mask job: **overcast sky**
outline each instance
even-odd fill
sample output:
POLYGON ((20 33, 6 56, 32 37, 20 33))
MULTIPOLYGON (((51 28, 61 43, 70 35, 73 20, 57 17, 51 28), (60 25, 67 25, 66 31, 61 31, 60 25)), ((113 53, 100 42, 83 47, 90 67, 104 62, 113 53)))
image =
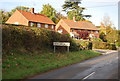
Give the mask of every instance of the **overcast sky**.
MULTIPOLYGON (((108 15, 111 19, 111 20, 117 29, 118 27, 118 1, 120 0, 82 0, 82 2, 81 6, 86 8, 86 11, 85 9, 84 14, 92 15, 92 16, 89 20, 93 22, 93 24, 95 24, 97 26, 101 25, 100 24, 100 23, 105 15, 108 15)), ((51 5, 59 12, 60 12, 65 15, 65 14, 62 10, 62 5, 63 5, 65 0, 0 0, 0 9, 5 9, 3 10, 9 11, 17 6, 21 6, 34 7, 35 9, 35 11, 36 13, 41 11, 42 9, 42 5, 45 4, 49 3, 51 5)))

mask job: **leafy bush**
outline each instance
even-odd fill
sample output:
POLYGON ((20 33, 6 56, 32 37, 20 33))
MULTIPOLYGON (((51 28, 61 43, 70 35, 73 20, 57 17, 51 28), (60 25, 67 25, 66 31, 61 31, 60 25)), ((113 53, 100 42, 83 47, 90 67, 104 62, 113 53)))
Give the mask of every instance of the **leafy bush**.
POLYGON ((111 44, 106 42, 93 42, 93 48, 96 49, 105 49, 116 50, 117 49, 115 44, 111 44))
POLYGON ((120 46, 120 42, 118 42, 120 41, 116 42, 116 44, 119 48, 120 46))
POLYGON ((75 40, 78 45, 79 43, 79 49, 86 50, 92 50, 92 45, 93 47, 92 42, 85 40, 75 40))
MULTIPOLYGON (((30 27, 17 26, 9 25, 3 25, 2 29, 3 43, 2 41, 3 47, 3 52, 4 50, 9 52, 10 50, 24 48, 27 50, 33 52, 31 51, 37 50, 42 51, 47 49, 52 50, 53 50, 53 42, 69 42, 71 43, 70 50, 75 51, 73 50, 78 50, 78 46, 77 45, 70 37, 66 35, 62 35, 54 31, 47 30, 42 28, 30 27)), ((62 51, 64 50, 60 49, 58 50, 62 51)))
POLYGON ((89 42, 87 48, 88 46, 88 50, 92 50, 92 44, 93 46, 92 42, 89 42))
POLYGON ((109 49, 112 50, 117 50, 116 45, 114 44, 110 44, 109 49))
POLYGON ((92 41, 98 41, 102 42, 102 39, 98 38, 93 38, 92 41))

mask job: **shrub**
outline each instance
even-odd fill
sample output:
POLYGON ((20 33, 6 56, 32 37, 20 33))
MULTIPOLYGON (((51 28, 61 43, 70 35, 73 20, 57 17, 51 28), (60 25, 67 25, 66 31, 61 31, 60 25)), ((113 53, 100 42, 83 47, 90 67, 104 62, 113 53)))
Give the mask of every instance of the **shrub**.
POLYGON ((96 49, 105 49, 116 50, 117 49, 115 44, 111 44, 106 42, 93 42, 93 48, 96 49))
POLYGON ((120 41, 116 42, 116 44, 119 48, 120 46, 120 42, 118 42, 120 41))
MULTIPOLYGON (((77 45, 69 36, 60 34, 54 31, 51 31, 46 29, 34 27, 27 27, 19 26, 7 25, 3 25, 2 29, 3 43, 2 41, 3 47, 3 52, 4 50, 9 52, 10 50, 24 48, 27 50, 33 52, 31 51, 37 50, 42 51, 47 49, 52 50, 53 50, 53 42, 69 42, 71 43, 70 50, 75 51, 73 50, 77 50, 79 49, 77 45)), ((58 49, 61 51, 62 51, 62 49, 58 49)))
POLYGON ((88 50, 92 50, 92 42, 89 42, 87 48, 88 46, 88 50))
POLYGON ((116 45, 114 44, 110 44, 109 49, 112 50, 117 50, 116 45))
POLYGON ((102 42, 102 39, 98 38, 93 38, 92 41, 97 41, 102 42))

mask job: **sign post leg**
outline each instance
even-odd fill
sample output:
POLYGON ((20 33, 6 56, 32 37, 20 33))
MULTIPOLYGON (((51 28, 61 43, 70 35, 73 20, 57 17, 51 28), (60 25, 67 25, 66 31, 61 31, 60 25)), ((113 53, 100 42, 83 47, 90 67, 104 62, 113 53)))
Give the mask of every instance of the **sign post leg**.
POLYGON ((69 46, 67 46, 67 52, 69 52, 69 46))
POLYGON ((56 49, 54 45, 54 52, 55 54, 55 49, 56 49))

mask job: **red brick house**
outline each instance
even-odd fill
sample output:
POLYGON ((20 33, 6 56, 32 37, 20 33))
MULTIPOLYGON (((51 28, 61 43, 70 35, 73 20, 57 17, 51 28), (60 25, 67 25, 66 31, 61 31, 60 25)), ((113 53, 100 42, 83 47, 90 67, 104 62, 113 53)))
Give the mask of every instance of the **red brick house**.
POLYGON ((16 10, 13 14, 7 21, 6 23, 11 24, 23 25, 33 27, 31 26, 44 28, 48 29, 55 30, 55 24, 52 20, 47 17, 47 16, 36 13, 34 13, 34 8, 30 8, 30 11, 26 11, 16 10))
POLYGON ((60 33, 64 34, 68 34, 72 37, 74 38, 78 38, 79 36, 78 32, 83 31, 84 32, 85 31, 89 32, 89 37, 98 38, 99 38, 99 30, 96 26, 89 22, 85 21, 75 21, 75 18, 72 19, 74 20, 62 19, 60 20, 56 26, 56 29, 55 30, 60 33))

